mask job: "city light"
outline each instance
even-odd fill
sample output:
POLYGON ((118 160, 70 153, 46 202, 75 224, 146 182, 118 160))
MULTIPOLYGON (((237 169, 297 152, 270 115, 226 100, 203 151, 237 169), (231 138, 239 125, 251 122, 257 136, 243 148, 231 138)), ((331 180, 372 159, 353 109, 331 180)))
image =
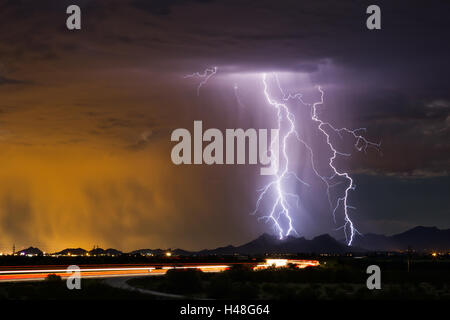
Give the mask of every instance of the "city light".
POLYGON ((293 267, 298 268, 302 269, 308 267, 313 267, 318 266, 320 265, 319 261, 315 260, 301 260, 281 259, 266 259, 265 263, 256 265, 253 269, 256 270, 266 269, 271 267, 276 268, 280 268, 287 267, 290 265, 295 266, 293 267))

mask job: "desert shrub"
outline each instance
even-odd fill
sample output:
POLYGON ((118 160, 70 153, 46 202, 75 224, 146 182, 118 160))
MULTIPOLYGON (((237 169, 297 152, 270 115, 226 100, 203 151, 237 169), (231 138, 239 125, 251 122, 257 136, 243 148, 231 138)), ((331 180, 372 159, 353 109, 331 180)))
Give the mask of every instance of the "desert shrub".
POLYGON ((219 274, 212 278, 207 288, 207 293, 208 297, 216 299, 223 299, 232 298, 233 288, 233 284, 228 274, 224 273, 225 274, 219 274))
POLYGON ((182 293, 196 293, 200 292, 203 288, 201 278, 202 271, 194 269, 169 269, 165 276, 165 285, 170 291, 182 293))
POLYGON ((54 283, 58 283, 62 281, 62 280, 60 276, 55 274, 48 274, 46 278, 46 281, 49 282, 54 283))
POLYGON ((242 300, 251 299, 257 299, 259 296, 260 289, 258 284, 247 282, 243 282, 245 283, 233 283, 232 294, 234 299, 244 299, 242 300))

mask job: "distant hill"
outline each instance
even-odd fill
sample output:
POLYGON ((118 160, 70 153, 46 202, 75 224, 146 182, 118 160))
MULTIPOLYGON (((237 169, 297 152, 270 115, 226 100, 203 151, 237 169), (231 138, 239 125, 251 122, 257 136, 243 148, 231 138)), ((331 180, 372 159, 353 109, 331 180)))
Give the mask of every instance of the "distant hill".
POLYGON ((96 248, 90 251, 89 250, 89 254, 95 256, 117 256, 122 255, 122 252, 118 250, 111 248, 105 250, 101 248, 96 248))
MULTIPOLYGON (((429 252, 433 251, 450 252, 450 229, 445 230, 441 230, 435 227, 427 227, 419 226, 405 232, 391 236, 373 234, 355 235, 352 246, 348 246, 342 241, 338 241, 327 234, 321 235, 309 240, 302 237, 299 238, 291 236, 281 240, 274 236, 267 234, 263 234, 254 240, 239 246, 234 246, 230 245, 213 249, 207 249, 195 252, 181 249, 141 249, 130 252, 131 255, 142 255, 163 256, 169 251, 174 255, 186 256, 197 255, 249 255, 277 253, 289 253, 293 254, 300 253, 317 253, 342 254, 352 252, 379 251, 405 251, 409 247, 413 250, 419 252, 429 252)), ((123 254, 121 251, 110 248, 106 250, 99 248, 89 251, 90 255, 118 256, 123 254)), ((87 251, 81 248, 68 248, 56 253, 58 255, 86 255, 87 251)), ((37 248, 31 247, 20 251, 16 254, 23 255, 43 255, 42 251, 37 248)))
POLYGON ((195 254, 195 252, 192 252, 181 249, 173 249, 175 250, 167 249, 138 249, 140 250, 135 250, 129 253, 132 255, 140 254, 145 256, 146 255, 160 256, 164 255, 168 252, 169 252, 174 255, 188 256, 191 255, 195 254))
POLYGON ((264 234, 254 240, 241 246, 230 246, 222 247, 211 250, 203 250, 197 253, 200 255, 209 255, 214 254, 218 255, 237 254, 247 254, 284 253, 329 253, 340 254, 348 252, 361 251, 361 249, 354 247, 349 247, 339 242, 327 234, 316 237, 310 240, 304 238, 288 237, 286 239, 280 240, 276 237, 268 234, 264 234))
POLYGON ((167 250, 159 249, 139 249, 131 252, 129 253, 132 255, 140 254, 141 255, 152 255, 156 256, 160 255, 164 255, 167 250))
POLYGON ((29 255, 38 256, 43 255, 43 253, 40 249, 33 247, 29 247, 29 248, 21 250, 16 253, 18 255, 29 255))
POLYGON ((171 250, 171 253, 175 255, 179 255, 184 256, 193 255, 194 253, 195 252, 188 251, 181 249, 173 249, 175 250, 171 250))
POLYGON ((59 255, 84 255, 88 252, 84 249, 80 248, 68 248, 54 254, 59 255))
POLYGON ((408 247, 416 251, 443 251, 445 252, 450 251, 450 229, 442 230, 435 227, 429 227, 419 226, 405 232, 391 236, 387 236, 374 234, 368 234, 361 236, 355 236, 353 243, 353 245, 361 247, 373 251, 403 251, 408 249, 408 247))

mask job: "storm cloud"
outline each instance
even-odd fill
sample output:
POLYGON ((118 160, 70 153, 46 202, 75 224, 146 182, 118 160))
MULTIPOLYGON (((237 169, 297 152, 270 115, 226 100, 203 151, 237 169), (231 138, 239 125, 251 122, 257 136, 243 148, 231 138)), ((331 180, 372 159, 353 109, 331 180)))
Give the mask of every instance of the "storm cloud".
MULTIPOLYGON (((256 80, 261 72, 277 72, 288 91, 303 90, 308 101, 318 99, 317 85, 325 90, 323 118, 339 127, 366 127, 368 138, 382 143, 381 152, 356 153, 351 160, 338 162, 356 176, 358 188, 351 196, 358 209, 354 216, 362 232, 397 232, 417 224, 450 227, 448 197, 442 190, 448 188, 450 161, 450 93, 448 80, 450 48, 448 37, 450 4, 442 1, 378 1, 382 11, 382 29, 371 32, 365 26, 367 1, 324 1, 270 0, 160 1, 117 0, 99 1, 14 0, 0 3, 0 63, 0 116, 2 171, 0 175, 0 247, 6 251, 14 242, 18 246, 37 245, 47 252, 69 246, 113 246, 126 251, 140 247, 178 247, 196 249, 246 241, 271 228, 251 215, 261 181, 255 167, 233 167, 175 166, 170 162, 170 133, 177 128, 191 128, 193 120, 203 120, 209 128, 265 127, 271 114, 260 94, 261 84, 256 80), (220 71, 196 97, 197 82, 182 76, 216 65, 220 71), (82 31, 70 32, 65 27, 67 4, 79 4, 82 10, 82 31), (245 108, 238 106, 233 88, 239 83, 239 94, 245 108)), ((329 210, 317 196, 303 203, 298 228, 304 236, 336 232, 329 210)))

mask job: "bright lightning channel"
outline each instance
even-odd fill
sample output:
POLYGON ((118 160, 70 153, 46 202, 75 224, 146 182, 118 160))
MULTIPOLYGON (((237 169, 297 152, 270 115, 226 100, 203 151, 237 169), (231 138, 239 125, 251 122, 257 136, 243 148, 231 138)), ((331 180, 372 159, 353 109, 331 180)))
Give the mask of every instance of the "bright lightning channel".
POLYGON ((283 91, 277 76, 274 75, 278 88, 282 94, 284 103, 276 101, 268 92, 268 87, 266 79, 266 74, 262 74, 262 79, 264 87, 264 94, 269 104, 278 109, 278 128, 281 129, 282 119, 284 116, 288 121, 288 130, 281 140, 281 146, 285 163, 284 167, 276 174, 274 179, 264 187, 257 201, 254 213, 258 211, 261 202, 268 193, 271 188, 275 187, 276 196, 273 202, 272 208, 269 215, 262 217, 273 221, 275 228, 278 232, 280 239, 292 233, 297 233, 292 225, 293 219, 290 214, 287 198, 295 196, 298 204, 298 195, 293 195, 285 191, 283 187, 284 180, 290 175, 294 175, 297 180, 304 184, 307 184, 299 178, 291 171, 289 171, 289 161, 286 149, 288 139, 292 136, 304 145, 309 152, 313 171, 327 186, 327 194, 332 210, 334 220, 336 223, 336 213, 341 206, 343 209, 344 223, 339 229, 343 229, 347 244, 351 246, 354 236, 358 232, 349 214, 349 209, 355 209, 348 204, 349 191, 356 189, 353 181, 348 172, 341 171, 335 166, 334 161, 338 155, 345 156, 350 156, 350 154, 338 151, 330 139, 330 135, 325 128, 329 129, 341 138, 343 132, 351 135, 355 140, 354 148, 358 151, 366 151, 368 147, 375 147, 378 151, 381 143, 374 143, 367 140, 360 132, 365 132, 366 128, 361 128, 353 130, 346 128, 342 128, 338 129, 328 122, 322 121, 318 115, 318 106, 323 105, 324 99, 324 91, 318 87, 321 96, 320 101, 311 104, 304 101, 300 93, 286 95, 283 91), (332 155, 328 160, 328 165, 332 172, 331 176, 327 177, 320 174, 316 167, 314 154, 312 149, 298 134, 295 127, 295 119, 285 102, 292 99, 298 100, 302 105, 310 108, 311 120, 318 124, 317 128, 324 136, 332 155), (333 208, 329 189, 344 182, 331 183, 338 177, 342 178, 347 181, 347 186, 342 195, 338 197, 336 203, 333 208), (281 216, 286 217, 288 224, 287 231, 284 231, 280 223, 281 216))
MULTIPOLYGON (((293 233, 299 235, 293 226, 293 220, 290 213, 290 205, 289 198, 295 198, 298 206, 299 196, 285 190, 284 182, 289 179, 293 178, 303 184, 309 185, 299 178, 289 167, 289 159, 287 151, 288 140, 292 137, 298 138, 299 136, 295 126, 295 118, 285 103, 278 102, 272 98, 268 91, 268 87, 266 79, 266 74, 263 74, 262 78, 264 86, 264 95, 268 103, 276 109, 277 113, 278 132, 282 135, 280 140, 281 146, 282 165, 280 159, 274 167, 279 169, 274 176, 275 178, 262 189, 257 201, 254 214, 259 210, 260 204, 267 194, 273 189, 275 190, 275 197, 269 214, 260 218, 270 221, 272 221, 280 239, 293 233), (280 222, 282 217, 287 220, 288 227, 285 231, 280 222), (281 131, 284 122, 288 122, 286 130, 281 131)), ((273 143, 271 143, 270 151, 273 155, 273 143)))
MULTIPOLYGON (((281 160, 273 159, 279 162, 275 166, 278 170, 272 181, 259 190, 260 194, 257 200, 255 209, 251 214, 256 214, 260 209, 261 202, 274 190, 275 197, 272 201, 270 213, 259 218, 272 222, 280 240, 292 234, 299 235, 293 226, 293 219, 291 212, 292 205, 290 199, 295 199, 297 208, 299 204, 299 195, 286 191, 285 184, 289 179, 293 179, 305 185, 310 186, 291 170, 287 149, 288 141, 293 138, 302 143, 309 153, 313 172, 325 183, 327 196, 331 207, 334 221, 336 222, 336 214, 339 208, 343 207, 344 223, 339 229, 343 229, 346 241, 349 246, 353 243, 355 233, 359 233, 349 215, 349 209, 356 209, 348 204, 349 192, 357 187, 348 172, 339 170, 334 163, 338 155, 347 157, 352 154, 339 151, 331 141, 327 128, 343 139, 342 133, 346 133, 353 137, 355 150, 366 152, 367 148, 372 147, 379 150, 381 143, 375 143, 368 140, 360 133, 365 132, 367 128, 360 128, 352 130, 347 128, 335 128, 331 123, 321 120, 318 115, 318 107, 324 104, 324 92, 319 85, 318 89, 320 96, 320 101, 311 104, 304 101, 301 93, 290 94, 286 95, 281 87, 278 77, 274 75, 278 88, 282 94, 282 101, 278 101, 269 94, 266 73, 262 73, 262 80, 264 89, 263 93, 269 105, 276 109, 278 129, 281 135, 281 160), (299 135, 296 128, 294 115, 290 110, 287 104, 288 100, 298 100, 302 106, 310 108, 311 120, 318 124, 317 128, 325 138, 327 144, 332 154, 328 159, 328 165, 332 172, 330 176, 321 175, 316 166, 316 161, 313 150, 299 135), (337 199, 333 206, 330 194, 330 189, 345 182, 340 181, 333 183, 337 177, 347 180, 347 186, 344 191, 337 199), (286 219, 288 228, 283 228, 281 219, 286 219)), ((200 90, 217 71, 216 67, 184 76, 187 78, 200 78, 201 82, 197 85, 197 96, 200 90)), ((237 95, 238 85, 234 85, 235 94, 239 104, 241 103, 237 95)), ((275 139, 280 137, 276 137, 272 141, 270 149, 272 154, 275 139)))

